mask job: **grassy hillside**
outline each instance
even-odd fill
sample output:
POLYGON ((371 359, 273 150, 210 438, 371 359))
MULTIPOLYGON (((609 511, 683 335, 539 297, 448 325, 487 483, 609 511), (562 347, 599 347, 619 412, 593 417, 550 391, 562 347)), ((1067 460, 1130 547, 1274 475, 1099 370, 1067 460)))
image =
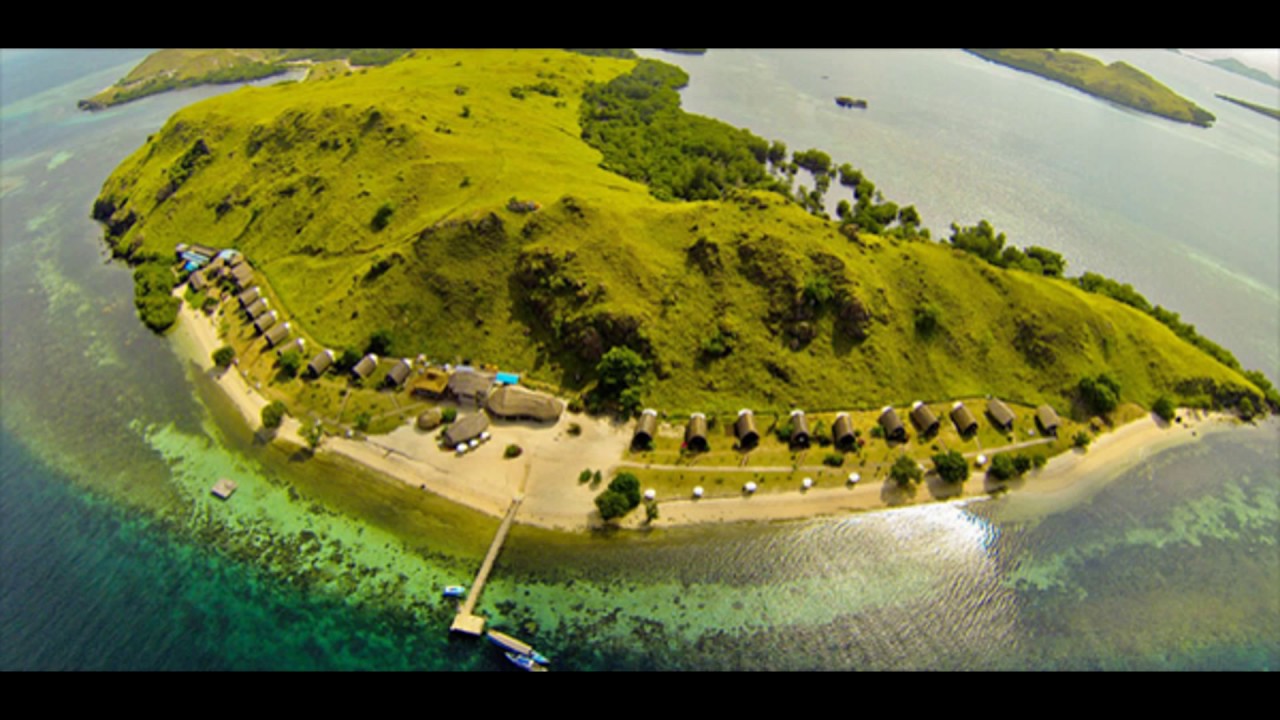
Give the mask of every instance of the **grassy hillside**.
POLYGON ((1107 65, 1094 58, 1077 53, 1043 49, 969 49, 968 51, 990 61, 1041 76, 1125 106, 1180 122, 1209 127, 1215 119, 1212 114, 1177 94, 1145 73, 1124 62, 1117 62, 1107 65))
POLYGON ((634 60, 549 51, 415 51, 388 65, 306 83, 241 90, 185 108, 115 171, 104 186, 94 215, 107 224, 109 242, 136 258, 169 257, 178 241, 239 248, 269 280, 274 304, 315 345, 362 348, 375 330, 391 330, 394 355, 425 354, 436 361, 492 362, 573 393, 592 387, 597 363, 612 346, 629 346, 648 362, 642 402, 668 412, 863 408, 993 394, 1031 404, 1047 401, 1068 409, 1079 377, 1107 371, 1121 382, 1123 400, 1149 405, 1162 393, 1193 404, 1259 392, 1248 381, 1134 308, 1055 279, 998 267, 946 244, 845 233, 777 192, 726 189, 723 200, 661 202, 646 186, 602 169, 603 156, 582 140, 579 100, 590 82, 606 82, 634 68, 634 60), (533 213, 509 209, 511 199, 539 203, 533 213), (923 309, 934 320, 925 327, 916 320, 923 309))

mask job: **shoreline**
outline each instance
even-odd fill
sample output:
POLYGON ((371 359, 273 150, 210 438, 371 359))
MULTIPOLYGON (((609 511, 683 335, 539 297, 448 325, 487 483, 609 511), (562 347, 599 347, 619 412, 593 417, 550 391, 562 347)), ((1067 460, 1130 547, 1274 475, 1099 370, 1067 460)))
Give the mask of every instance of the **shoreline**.
MULTIPOLYGON (((597 468, 608 477, 619 466, 632 465, 622 457, 630 442, 631 424, 565 412, 553 426, 513 421, 490 420, 498 438, 461 457, 437 448, 432 433, 420 432, 410 422, 387 434, 360 439, 326 436, 315 453, 334 453, 389 478, 416 487, 495 518, 502 518, 515 494, 525 495, 516 522, 545 529, 578 532, 602 527, 593 499, 599 490, 577 481, 578 467, 597 468), (513 442, 525 451, 515 459, 504 459, 502 449, 513 442), (572 437, 566 430, 571 422, 581 426, 581 434, 572 437)), ((1041 513, 1083 500, 1150 453, 1194 441, 1207 432, 1230 427, 1236 422, 1231 415, 1179 409, 1180 423, 1163 423, 1150 414, 1097 436, 1086 451, 1072 450, 1051 458, 1045 467, 1004 483, 987 479, 985 471, 974 470, 963 484, 950 485, 929 474, 914 490, 900 490, 889 481, 782 493, 721 498, 658 498, 660 516, 647 524, 641 511, 633 510, 618 525, 629 529, 677 527, 714 523, 792 520, 951 502, 967 502, 1013 491, 1024 500, 1013 513, 1041 513)), ((180 356, 196 363, 202 372, 213 373, 212 352, 221 346, 216 327, 218 314, 208 317, 183 302, 171 334, 180 356)), ((259 429, 261 409, 269 402, 233 367, 211 375, 251 428, 259 429)), ((299 419, 287 414, 271 442, 281 441, 304 448, 299 419)))

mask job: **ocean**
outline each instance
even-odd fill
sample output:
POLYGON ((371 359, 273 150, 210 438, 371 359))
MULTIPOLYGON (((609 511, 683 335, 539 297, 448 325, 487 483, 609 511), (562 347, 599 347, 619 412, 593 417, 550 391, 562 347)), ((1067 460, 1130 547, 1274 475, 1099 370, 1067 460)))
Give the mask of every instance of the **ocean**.
MULTIPOLYGON (((189 89, 90 115, 74 103, 125 74, 147 51, 3 51, 0 67, 0 670, 511 670, 486 644, 447 634, 451 608, 438 594, 442 584, 468 584, 498 522, 328 459, 302 461, 256 441, 209 381, 135 319, 128 268, 110 262, 89 209, 105 176, 177 108, 229 88, 189 89), (231 504, 207 496, 210 477, 232 474, 242 486, 231 504)), ((515 528, 479 604, 493 625, 532 642, 562 670, 898 670, 937 669, 1270 670, 1280 661, 1280 423, 1269 421, 1154 454, 1135 468, 1110 474, 1095 494, 1045 508, 1013 495, 836 518, 624 533, 567 534, 515 528)), ((690 70, 686 107, 785 141, 790 148, 820 147, 862 168, 891 200, 916 206, 937 237, 953 219, 968 225, 985 216, 1018 244, 1039 243, 1066 253, 1072 274, 1088 268, 1122 280, 1188 319, 1251 366, 1277 378, 1280 293, 1276 124, 1213 100, 1216 91, 1278 106, 1272 89, 1168 53, 1130 59, 1220 117, 1210 131, 1150 119, 956 52, 712 51, 700 57, 658 55, 690 70), (862 115, 834 108, 837 93, 869 98, 862 115)))

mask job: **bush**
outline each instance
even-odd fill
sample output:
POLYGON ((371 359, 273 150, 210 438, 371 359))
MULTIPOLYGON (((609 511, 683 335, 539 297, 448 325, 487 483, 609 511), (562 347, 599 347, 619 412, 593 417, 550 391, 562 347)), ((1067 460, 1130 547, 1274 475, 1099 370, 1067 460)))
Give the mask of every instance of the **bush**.
POLYGON ((519 445, 513 444, 509 444, 504 451, 504 458, 511 459, 520 456, 523 451, 519 445))
POLYGON ((302 365, 303 360, 301 354, 295 350, 289 350, 281 355, 279 359, 279 364, 282 371, 287 377, 291 378, 296 377, 302 365))
POLYGON ((1033 462, 1029 456, 1021 454, 1013 455, 1013 461, 1016 472, 1019 476, 1024 474, 1031 469, 1033 462))
POLYGON ((991 460, 988 472, 993 477, 999 480, 1007 480, 1018 474, 1012 456, 1008 454, 998 454, 991 460))
POLYGON ((216 366, 220 368, 228 368, 234 360, 236 355, 235 350, 229 346, 222 346, 212 354, 212 359, 216 366))
POLYGON ((1113 411, 1119 403, 1120 391, 1119 383, 1113 378, 1104 372, 1095 378, 1085 377, 1079 381, 1078 390, 1081 398, 1092 413, 1098 415, 1105 415, 1113 411))
POLYGON ((828 466, 835 467, 839 467, 843 465, 844 461, 844 455, 840 453, 827 453, 823 459, 823 463, 828 466))
POLYGON ((607 521, 623 516, 634 507, 629 505, 627 498, 616 492, 607 489, 595 498, 595 503, 603 519, 607 521))
POLYGON ((963 482, 969 476, 969 468, 968 463, 960 452, 953 450, 935 454, 932 459, 939 477, 945 481, 951 483, 963 482))
POLYGON ((626 472, 622 472, 617 474, 608 486, 608 490, 616 492, 620 494, 627 499, 629 505, 628 509, 633 508, 639 505, 641 498, 640 484, 638 478, 633 474, 626 472))
POLYGON ((576 437, 581 435, 582 429, 581 425, 575 422, 571 423, 567 426, 567 433, 571 436, 576 437))
POLYGON ((393 206, 389 203, 384 203, 376 212, 371 221, 371 227, 375 232, 383 230, 389 223, 391 217, 394 212, 393 206))
POLYGON ((1073 446, 1076 448, 1084 449, 1088 447, 1091 441, 1091 436, 1086 431, 1082 430, 1076 433, 1073 438, 1073 446))
POLYGON ((372 334, 366 346, 366 352, 375 354, 381 356, 387 356, 391 354, 393 339, 390 331, 386 329, 379 329, 372 334))
POLYGON ((356 416, 355 423, 355 428, 360 431, 363 432, 367 431, 372 419, 371 415, 367 412, 361 412, 356 416))
POLYGON ((279 428, 287 411, 283 402, 276 400, 264 407, 261 412, 261 418, 264 428, 271 429, 279 428))
POLYGON ((1171 400, 1166 396, 1161 395, 1152 406, 1152 411, 1159 417, 1166 422, 1171 422, 1175 416, 1175 409, 1171 400))
POLYGON ((584 469, 579 475, 578 479, 579 483, 585 484, 591 480, 593 475, 592 470, 588 469, 584 469))
POLYGON ((362 355, 356 349, 348 347, 343 350, 336 360, 335 364, 339 370, 344 372, 349 371, 362 359, 362 355))
POLYGON ((442 410, 442 422, 447 424, 455 421, 458 413, 457 409, 453 407, 447 407, 442 410))
POLYGON ((928 337, 934 334, 940 325, 941 310, 935 303, 927 302, 915 308, 914 313, 914 326, 917 333, 924 337, 928 337))
POLYGON ((904 487, 913 482, 921 481, 923 474, 915 460, 904 454, 899 456, 891 468, 890 473, 891 479, 900 487, 904 487))

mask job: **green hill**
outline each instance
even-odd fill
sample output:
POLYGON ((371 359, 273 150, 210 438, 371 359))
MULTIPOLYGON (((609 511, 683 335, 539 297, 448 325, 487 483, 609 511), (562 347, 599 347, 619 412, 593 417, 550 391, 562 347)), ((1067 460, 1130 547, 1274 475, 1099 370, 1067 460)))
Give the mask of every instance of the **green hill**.
MULTIPOLYGON (((1256 387, 1140 310, 1058 279, 1000 267, 945 244, 845 232, 777 191, 730 188, 723 168, 743 160, 730 148, 700 156, 695 181, 674 183, 676 190, 719 187, 723 200, 658 200, 647 186, 602 168, 649 167, 605 157, 583 139, 581 99, 586 88, 630 72, 637 61, 551 51, 416 51, 386 66, 309 82, 236 91, 181 110, 107 179, 95 210, 116 250, 135 259, 169 258, 179 241, 239 248, 266 277, 284 315, 318 346, 362 348, 375 330, 390 329, 393 355, 425 355, 439 361, 492 362, 573 393, 591 389, 600 359, 614 346, 628 346, 648 363, 640 400, 669 412, 870 407, 985 395, 1070 407, 1079 378, 1105 371, 1120 381, 1123 399, 1148 406, 1163 394, 1202 405, 1260 393, 1256 387)), ((691 119, 688 149, 721 142, 707 119, 691 119)), ((595 142, 619 154, 618 129, 598 123, 595 142)), ((773 179, 737 179, 768 187, 773 179)))

